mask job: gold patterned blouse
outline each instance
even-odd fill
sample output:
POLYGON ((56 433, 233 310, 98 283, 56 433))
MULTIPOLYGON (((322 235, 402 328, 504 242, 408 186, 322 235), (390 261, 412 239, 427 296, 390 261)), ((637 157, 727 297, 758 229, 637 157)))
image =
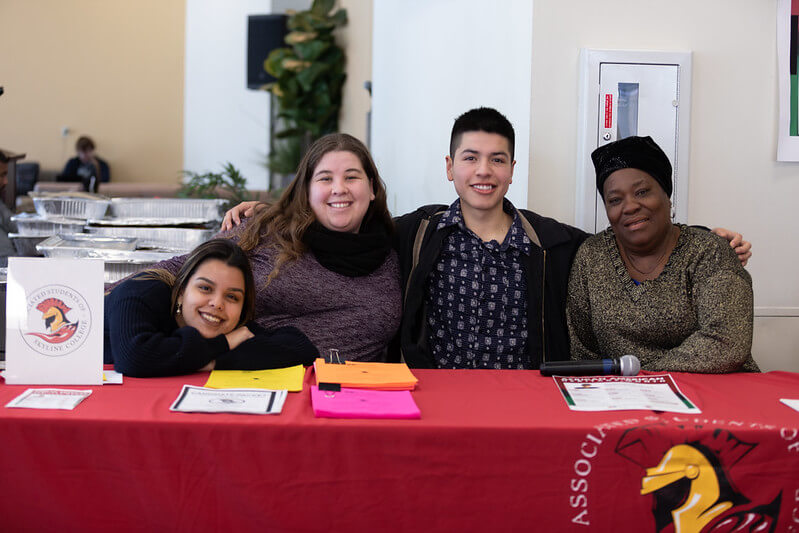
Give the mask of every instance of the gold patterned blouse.
POLYGON ((718 373, 759 370, 751 354, 753 323, 753 298, 751 278, 726 240, 702 229, 680 225, 680 235, 665 267, 658 278, 637 283, 630 277, 619 252, 612 228, 587 239, 578 250, 570 275, 567 312, 572 359, 594 359, 632 354, 638 357, 643 370, 718 373))

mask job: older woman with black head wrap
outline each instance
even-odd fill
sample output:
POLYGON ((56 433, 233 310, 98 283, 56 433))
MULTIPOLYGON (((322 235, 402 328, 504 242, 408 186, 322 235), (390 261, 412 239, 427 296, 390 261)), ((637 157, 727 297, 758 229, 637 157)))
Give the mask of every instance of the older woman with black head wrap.
POLYGON ((567 313, 573 359, 616 357, 626 354, 637 355, 644 370, 718 373, 740 371, 759 371, 751 355, 753 316, 753 300, 751 278, 725 240, 705 230, 671 223, 672 167, 666 155, 650 137, 630 137, 598 148, 592 155, 597 177, 597 187, 604 201, 610 228, 586 240, 577 253, 570 276, 567 313))

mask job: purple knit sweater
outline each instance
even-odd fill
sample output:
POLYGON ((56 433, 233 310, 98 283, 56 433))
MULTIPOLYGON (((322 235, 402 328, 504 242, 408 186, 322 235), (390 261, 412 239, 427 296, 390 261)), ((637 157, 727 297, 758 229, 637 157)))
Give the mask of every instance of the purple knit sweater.
MULTIPOLYGON (((309 251, 295 262, 282 265, 277 276, 265 287, 267 279, 278 253, 263 242, 249 253, 257 291, 255 301, 255 321, 267 329, 283 326, 294 326, 303 332, 324 356, 330 348, 338 349, 342 359, 357 361, 383 361, 386 356, 386 348, 399 327, 401 315, 401 295, 398 259, 393 249, 385 262, 374 272, 367 276, 351 277, 338 274, 323 267, 309 251)), ((180 256, 152 266, 177 273, 186 256, 180 256)), ((229 233, 219 237, 231 237, 229 233)))

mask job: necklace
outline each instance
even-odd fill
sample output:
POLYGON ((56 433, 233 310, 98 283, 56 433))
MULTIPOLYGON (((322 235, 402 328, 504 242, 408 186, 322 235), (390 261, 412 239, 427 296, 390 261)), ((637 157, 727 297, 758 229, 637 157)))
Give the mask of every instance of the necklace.
POLYGON ((670 242, 673 240, 674 231, 673 230, 674 226, 673 225, 668 238, 668 242, 652 268, 648 270, 643 270, 637 266, 632 256, 627 253, 622 246, 623 254, 632 268, 637 272, 645 276, 649 275, 657 269, 661 264, 667 251, 674 249, 670 242))

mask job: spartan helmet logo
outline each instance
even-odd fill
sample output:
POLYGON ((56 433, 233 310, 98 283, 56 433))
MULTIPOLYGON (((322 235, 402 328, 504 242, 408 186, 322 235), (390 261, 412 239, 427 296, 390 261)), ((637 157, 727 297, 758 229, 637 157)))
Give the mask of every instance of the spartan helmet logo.
POLYGON ((679 427, 681 434, 661 439, 655 425, 632 428, 626 432, 616 446, 616 453, 643 467, 640 495, 653 497, 653 512, 657 532, 672 527, 675 532, 682 533, 705 531, 746 531, 775 532, 781 503, 781 491, 771 501, 753 502, 738 489, 732 478, 735 468, 757 445, 740 439, 727 429, 717 429, 707 432, 698 431, 701 427, 679 427))
POLYGON ((62 300, 55 298, 48 298, 36 306, 36 309, 42 313, 42 318, 46 333, 31 332, 26 334, 35 336, 51 344, 60 344, 70 339, 74 334, 78 326, 78 322, 71 323, 67 318, 67 314, 72 310, 62 300))

